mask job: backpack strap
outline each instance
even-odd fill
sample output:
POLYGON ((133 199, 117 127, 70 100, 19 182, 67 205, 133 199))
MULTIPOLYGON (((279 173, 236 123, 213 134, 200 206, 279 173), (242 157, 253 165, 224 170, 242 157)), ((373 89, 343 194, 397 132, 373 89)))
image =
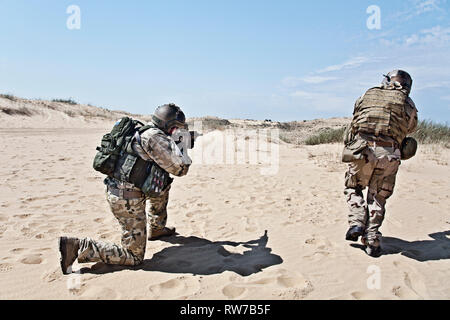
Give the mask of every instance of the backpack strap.
POLYGON ((138 143, 138 147, 143 150, 141 136, 142 133, 151 128, 153 128, 153 126, 151 125, 144 125, 146 126, 139 127, 135 132, 127 146, 127 152, 132 153, 134 153, 132 149, 132 145, 133 141, 136 141, 138 143))
POLYGON ((141 137, 140 135, 147 130, 153 127, 154 126, 148 125, 143 125, 143 126, 137 129, 134 135, 133 139, 135 139, 141 146, 141 137))

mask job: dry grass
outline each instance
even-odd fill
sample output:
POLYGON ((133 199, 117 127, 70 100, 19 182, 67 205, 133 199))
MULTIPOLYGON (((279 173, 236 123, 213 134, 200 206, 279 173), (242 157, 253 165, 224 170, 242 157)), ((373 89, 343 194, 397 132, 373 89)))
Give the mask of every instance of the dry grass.
POLYGON ((16 115, 23 116, 32 116, 35 112, 30 109, 25 107, 21 107, 16 109, 12 108, 2 107, 1 106, 0 111, 8 115, 12 116, 16 115))
MULTIPOLYGON (((230 121, 216 117, 206 117, 199 119, 202 123, 202 129, 205 131, 211 131, 218 130, 222 131, 231 128, 233 125, 230 121)), ((189 126, 189 127, 193 127, 194 123, 195 120, 188 120, 187 122, 189 126)))
POLYGON ((53 99, 52 102, 56 102, 68 104, 73 105, 77 105, 78 103, 72 99, 53 99))
POLYGON ((436 143, 444 145, 446 148, 450 148, 450 127, 446 124, 440 124, 427 120, 423 121, 420 121, 417 128, 416 132, 412 136, 416 139, 421 143, 425 144, 429 144, 436 143))
POLYGON ((3 98, 13 101, 17 101, 17 99, 14 95, 8 94, 0 94, 0 97, 3 98))
POLYGON ((342 143, 343 141, 343 137, 345 129, 345 127, 341 127, 343 128, 333 129, 326 129, 320 132, 309 137, 305 140, 305 144, 308 145, 328 144, 329 143, 342 143))

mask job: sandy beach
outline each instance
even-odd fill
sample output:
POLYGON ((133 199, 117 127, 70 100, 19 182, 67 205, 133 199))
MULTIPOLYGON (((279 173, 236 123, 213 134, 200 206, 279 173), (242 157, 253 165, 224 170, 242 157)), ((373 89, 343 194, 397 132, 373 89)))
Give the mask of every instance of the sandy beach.
MULTIPOLYGON (((93 238, 120 243, 120 227, 110 212, 106 201, 102 175, 92 169, 92 161, 101 137, 112 126, 114 115, 107 119, 87 121, 83 118, 64 116, 61 112, 36 106, 36 115, 13 115, 0 112, 0 118, 5 125, 0 130, 0 299, 450 299, 450 150, 434 145, 420 146, 417 156, 401 164, 394 195, 388 200, 386 218, 382 227, 384 254, 379 258, 371 258, 365 254, 360 244, 345 241, 344 236, 347 229, 347 207, 343 193, 345 165, 340 162, 341 144, 332 144, 315 146, 293 145, 274 140, 279 150, 279 170, 274 176, 261 174, 262 163, 216 164, 194 163, 188 175, 174 180, 168 210, 168 224, 176 226, 177 236, 147 243, 144 265, 133 268, 114 267, 101 264, 75 264, 73 270, 78 272, 66 277, 60 271, 57 238, 62 235, 93 238), (375 273, 380 276, 375 289, 371 284, 375 273)), ((211 143, 219 133, 213 130, 199 139, 211 143)))

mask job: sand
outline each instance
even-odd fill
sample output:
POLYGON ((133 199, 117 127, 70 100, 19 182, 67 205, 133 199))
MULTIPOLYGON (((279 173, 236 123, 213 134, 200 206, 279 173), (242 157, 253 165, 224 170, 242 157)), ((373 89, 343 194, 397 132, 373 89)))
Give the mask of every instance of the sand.
MULTIPOLYGON (((68 121, 54 113, 52 125, 43 122, 47 115, 20 116, 0 114, 0 119, 8 124, 0 130, 0 299, 450 299, 450 150, 431 145, 421 146, 416 157, 401 164, 393 197, 388 200, 386 219, 381 229, 385 254, 377 259, 366 255, 359 244, 345 241, 344 236, 347 229, 347 209, 343 193, 343 181, 346 166, 340 162, 341 145, 298 146, 272 141, 279 149, 279 172, 275 175, 260 174, 264 164, 194 164, 186 177, 174 179, 168 210, 169 224, 177 227, 178 236, 148 243, 144 264, 135 268, 112 267, 101 264, 74 264, 72 276, 63 276, 60 271, 57 238, 62 235, 93 238, 120 243, 120 227, 109 210, 104 193, 103 176, 91 168, 96 147, 112 120, 86 121, 81 118, 68 121), (27 124, 27 129, 17 123, 27 124)), ((202 136, 205 145, 213 143, 222 133, 214 131, 202 136)))

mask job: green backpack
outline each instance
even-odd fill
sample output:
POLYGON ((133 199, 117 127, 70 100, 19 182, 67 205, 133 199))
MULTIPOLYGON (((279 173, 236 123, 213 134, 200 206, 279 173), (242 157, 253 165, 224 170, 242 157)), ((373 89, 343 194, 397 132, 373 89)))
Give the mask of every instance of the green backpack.
POLYGON ((109 176, 112 176, 114 172, 116 164, 122 152, 126 150, 136 131, 136 127, 139 125, 144 129, 144 125, 140 122, 132 119, 128 117, 124 117, 116 123, 111 131, 103 136, 101 142, 101 146, 96 148, 98 152, 94 158, 93 167, 95 170, 109 176))

